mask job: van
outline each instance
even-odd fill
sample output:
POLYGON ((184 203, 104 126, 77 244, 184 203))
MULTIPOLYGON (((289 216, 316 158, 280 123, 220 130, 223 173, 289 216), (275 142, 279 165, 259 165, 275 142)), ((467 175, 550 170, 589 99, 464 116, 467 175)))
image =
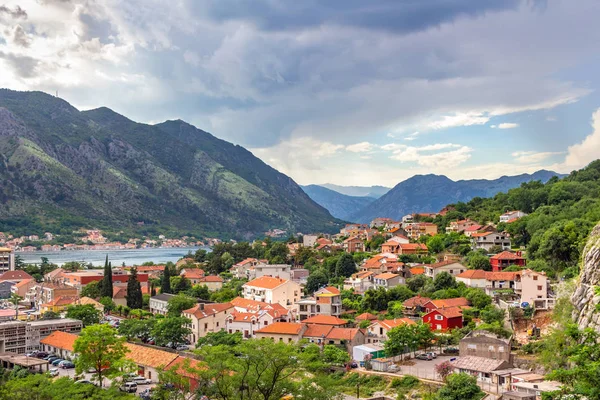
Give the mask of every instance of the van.
POLYGON ((124 392, 129 393, 136 393, 137 391, 137 384, 134 382, 127 382, 123 384, 122 384, 119 389, 124 392))

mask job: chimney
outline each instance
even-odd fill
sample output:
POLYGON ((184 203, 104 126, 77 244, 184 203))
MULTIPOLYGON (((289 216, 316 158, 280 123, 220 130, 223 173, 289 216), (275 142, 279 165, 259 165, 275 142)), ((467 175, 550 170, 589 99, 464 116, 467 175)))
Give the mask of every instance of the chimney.
POLYGON ((200 310, 204 310, 205 303, 204 305, 204 303, 200 303, 200 310))

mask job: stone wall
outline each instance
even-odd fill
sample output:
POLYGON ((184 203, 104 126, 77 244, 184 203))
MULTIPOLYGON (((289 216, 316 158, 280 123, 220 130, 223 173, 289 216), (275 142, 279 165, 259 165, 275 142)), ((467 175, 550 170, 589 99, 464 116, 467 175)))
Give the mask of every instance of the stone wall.
POLYGON ((572 295, 571 300, 575 308, 575 313, 574 318, 581 329, 589 327, 594 329, 600 333, 600 312, 597 311, 597 306, 600 302, 600 296, 596 294, 596 288, 600 286, 600 223, 592 231, 584 250, 583 254, 581 272, 578 280, 576 289, 572 295))

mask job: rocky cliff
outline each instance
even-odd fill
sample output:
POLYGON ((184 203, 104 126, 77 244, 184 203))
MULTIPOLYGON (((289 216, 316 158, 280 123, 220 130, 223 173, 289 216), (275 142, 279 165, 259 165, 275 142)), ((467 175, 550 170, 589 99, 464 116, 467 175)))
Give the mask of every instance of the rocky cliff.
POLYGON ((576 289, 571 298, 571 300, 575 308, 575 319, 581 329, 589 327, 594 329, 600 333, 600 312, 597 311, 597 307, 600 302, 600 267, 600 223, 592 231, 584 250, 582 262, 583 262, 582 269, 576 289))

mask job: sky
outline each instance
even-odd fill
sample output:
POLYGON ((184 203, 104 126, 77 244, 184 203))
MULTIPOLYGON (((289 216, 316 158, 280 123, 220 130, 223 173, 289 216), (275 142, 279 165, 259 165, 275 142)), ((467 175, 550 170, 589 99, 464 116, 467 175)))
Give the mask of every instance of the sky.
POLYGON ((596 0, 302 0, 114 0, 92 1, 62 0, 0 0, 0 87, 55 93, 81 110, 106 106, 138 122, 153 123, 180 118, 218 137, 246 147, 265 162, 302 184, 393 185, 416 174, 441 173, 453 179, 494 178, 545 169, 566 172, 583 167, 600 155, 600 23, 600 2, 596 0))

